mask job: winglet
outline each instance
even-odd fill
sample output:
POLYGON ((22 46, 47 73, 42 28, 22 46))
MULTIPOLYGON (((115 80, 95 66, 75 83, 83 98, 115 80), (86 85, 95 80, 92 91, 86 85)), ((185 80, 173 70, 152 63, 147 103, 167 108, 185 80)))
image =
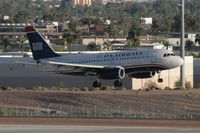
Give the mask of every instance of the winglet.
POLYGON ((26 26, 24 30, 26 32, 31 32, 36 31, 34 27, 32 26, 26 26))

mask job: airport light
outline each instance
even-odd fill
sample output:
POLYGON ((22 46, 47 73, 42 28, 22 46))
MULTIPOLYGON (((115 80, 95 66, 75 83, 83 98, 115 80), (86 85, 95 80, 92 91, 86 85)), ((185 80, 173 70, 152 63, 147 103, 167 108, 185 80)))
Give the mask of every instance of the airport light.
POLYGON ((181 57, 183 60, 183 64, 180 68, 180 83, 182 88, 185 89, 185 30, 184 15, 185 14, 184 11, 185 13, 184 9, 185 11, 184 7, 185 3, 184 5, 184 0, 181 0, 181 6, 180 4, 181 8, 181 37, 180 41, 181 39, 181 44, 180 53, 181 57))

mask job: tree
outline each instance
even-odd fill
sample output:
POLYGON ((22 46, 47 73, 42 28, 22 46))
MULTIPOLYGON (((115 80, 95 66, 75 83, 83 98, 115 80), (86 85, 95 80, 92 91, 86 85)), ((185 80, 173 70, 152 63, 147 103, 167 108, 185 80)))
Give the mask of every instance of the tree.
POLYGON ((103 43, 104 49, 107 49, 105 50, 110 51, 111 50, 112 42, 113 41, 107 40, 103 43))
POLYGON ((188 50, 190 51, 192 46, 194 45, 194 42, 190 40, 186 40, 185 44, 188 50))
POLYGON ((96 51, 97 50, 97 46, 95 42, 90 42, 87 47, 88 50, 91 51, 96 51))
POLYGON ((17 42, 19 45, 21 49, 22 54, 22 56, 24 52, 23 48, 23 44, 24 45, 27 39, 28 38, 26 38, 23 36, 19 36, 16 41, 17 41, 17 42))
POLYGON ((28 10, 22 9, 24 10, 18 10, 20 11, 16 12, 14 18, 13 18, 15 23, 22 23, 29 22, 31 12, 28 10))
POLYGON ((9 43, 10 45, 10 40, 7 36, 3 36, 3 38, 1 40, 1 44, 3 47, 3 52, 7 52, 9 50, 7 50, 9 43))
MULTIPOLYGON (((136 21, 140 22, 140 18, 150 16, 153 18, 153 22, 152 29, 154 34, 161 32, 178 32, 180 28, 180 11, 177 5, 177 0, 143 0, 143 2, 134 2, 134 4, 126 3, 110 3, 103 5, 99 0, 94 2, 93 6, 73 6, 73 0, 50 0, 46 1, 42 0, 0 0, 0 15, 2 19, 4 15, 5 16, 9 16, 9 20, 0 20, 3 23, 30 22, 34 21, 35 19, 49 21, 57 21, 63 24, 63 21, 67 21, 71 18, 84 18, 93 19, 97 22, 97 19, 102 20, 108 19, 108 18, 114 22, 117 22, 117 26, 124 30, 123 35, 127 35, 129 30, 131 29, 132 22, 136 21), (59 3, 60 7, 55 7, 52 5, 58 5, 59 3)), ((200 32, 200 23, 196 23, 200 21, 200 9, 199 11, 200 4, 200 0, 186 0, 185 9, 185 14, 186 31, 189 32, 193 31, 196 32, 200 32)), ((87 25, 91 25, 97 23, 92 20, 88 20, 87 25)), ((138 26, 133 26, 136 28, 138 26)))
POLYGON ((63 31, 63 35, 62 35, 64 42, 64 46, 66 50, 67 46, 68 45, 69 45, 73 42, 74 38, 74 37, 68 29, 66 29, 63 31))
POLYGON ((81 32, 77 30, 75 32, 74 39, 76 42, 74 43, 79 44, 81 40, 81 32))
POLYGON ((195 43, 198 43, 200 46, 200 34, 197 34, 195 37, 195 43))
POLYGON ((141 22, 135 21, 134 21, 132 25, 132 28, 129 30, 128 35, 128 39, 134 40, 135 39, 144 34, 144 29, 143 29, 141 24, 139 23, 141 22))
POLYGON ((140 26, 140 28, 132 28, 128 33, 128 39, 127 37, 128 41, 128 44, 129 48, 138 47, 140 46, 140 42, 139 37, 143 32, 143 30, 140 26))
POLYGON ((84 25, 87 25, 88 27, 88 33, 90 36, 91 32, 91 25, 96 24, 98 24, 99 20, 95 18, 89 17, 85 18, 83 18, 79 21, 84 25))
POLYGON ((59 8, 63 9, 67 8, 72 5, 72 0, 61 0, 61 7, 59 8))
POLYGON ((166 48, 168 50, 170 46, 173 46, 173 44, 167 41, 165 41, 161 43, 163 43, 163 44, 166 48))
POLYGON ((114 42, 116 42, 117 35, 118 37, 121 32, 122 30, 118 27, 120 26, 114 25, 112 25, 109 32, 109 35, 113 37, 114 38, 114 42))
POLYGON ((140 46, 140 40, 136 38, 137 39, 128 40, 128 46, 131 50, 131 48, 135 48, 140 46))
POLYGON ((180 32, 181 27, 180 22, 181 24, 180 17, 181 19, 180 14, 179 14, 175 16, 174 16, 173 20, 174 18, 174 22, 173 27, 172 27, 174 32, 180 32))
POLYGON ((156 16, 153 18, 152 29, 153 34, 155 34, 155 35, 160 33, 163 32, 168 32, 172 31, 174 24, 174 20, 172 18, 166 17, 156 16))

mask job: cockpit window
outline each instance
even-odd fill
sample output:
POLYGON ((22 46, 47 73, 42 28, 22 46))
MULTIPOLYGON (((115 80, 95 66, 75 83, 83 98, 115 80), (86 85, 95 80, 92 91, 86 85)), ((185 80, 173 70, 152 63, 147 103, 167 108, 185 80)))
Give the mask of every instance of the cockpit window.
POLYGON ((165 53, 163 56, 165 57, 174 56, 176 55, 173 53, 165 53))

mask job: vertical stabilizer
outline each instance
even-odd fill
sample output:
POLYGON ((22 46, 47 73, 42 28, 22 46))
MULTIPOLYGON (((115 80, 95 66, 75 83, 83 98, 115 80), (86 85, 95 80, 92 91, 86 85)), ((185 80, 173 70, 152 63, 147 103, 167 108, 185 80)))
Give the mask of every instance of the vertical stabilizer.
POLYGON ((40 33, 38 31, 37 32, 33 26, 28 26, 26 27, 25 28, 25 32, 27 33, 27 37, 29 41, 31 49, 34 59, 38 61, 40 59, 49 58, 61 56, 54 52, 54 51, 48 44, 40 33))

